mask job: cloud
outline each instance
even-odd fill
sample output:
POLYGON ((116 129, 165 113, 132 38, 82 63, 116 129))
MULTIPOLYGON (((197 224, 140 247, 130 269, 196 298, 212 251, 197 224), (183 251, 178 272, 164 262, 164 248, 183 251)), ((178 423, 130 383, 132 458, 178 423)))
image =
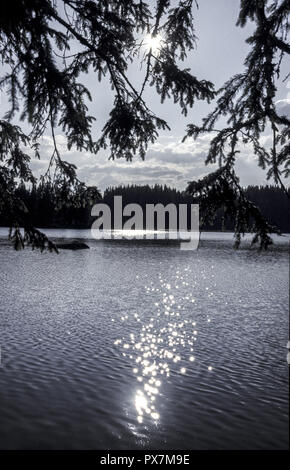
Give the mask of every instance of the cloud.
POLYGON ((277 111, 279 115, 285 115, 288 117, 290 117, 290 98, 288 98, 279 100, 275 103, 276 105, 277 111))
MULTIPOLYGON (((277 110, 280 115, 285 115, 288 117, 290 117, 290 92, 288 92, 285 98, 279 100, 275 103, 277 110)), ((290 79, 286 84, 286 89, 290 89, 290 79)))
MULTIPOLYGON (((120 159, 113 161, 108 159, 108 155, 104 152, 97 155, 93 155, 87 152, 80 152, 74 149, 68 150, 64 135, 57 135, 56 138, 60 152, 63 158, 77 166, 79 178, 90 185, 95 185, 103 191, 108 186, 123 184, 148 184, 152 185, 156 184, 169 185, 184 191, 189 181, 200 179, 210 172, 216 169, 218 165, 204 165, 212 136, 207 133, 195 141, 189 139, 182 143, 182 136, 160 136, 157 142, 149 147, 145 162, 137 158, 130 163, 120 159)), ((241 152, 237 157, 236 169, 242 185, 255 184, 266 184, 266 174, 258 165, 251 146, 247 144, 240 147, 241 152)), ((45 136, 42 140, 40 148, 41 160, 32 160, 32 168, 37 177, 45 172, 53 149, 53 144, 51 136, 45 136)), ((264 135, 261 139, 262 144, 268 148, 271 144, 271 135, 264 135)))

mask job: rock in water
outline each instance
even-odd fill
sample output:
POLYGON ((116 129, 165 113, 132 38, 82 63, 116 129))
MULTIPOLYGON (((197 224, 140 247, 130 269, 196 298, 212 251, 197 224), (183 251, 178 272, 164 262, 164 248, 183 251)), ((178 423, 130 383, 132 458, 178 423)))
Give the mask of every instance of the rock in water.
POLYGON ((73 240, 66 242, 56 243, 57 248, 60 249, 74 250, 89 249, 89 247, 86 243, 78 241, 79 240, 73 240))

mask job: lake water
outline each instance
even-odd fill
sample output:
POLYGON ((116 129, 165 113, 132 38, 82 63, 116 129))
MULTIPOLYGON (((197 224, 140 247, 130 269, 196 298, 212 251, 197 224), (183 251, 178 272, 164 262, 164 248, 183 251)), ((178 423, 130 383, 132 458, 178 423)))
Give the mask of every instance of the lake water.
MULTIPOLYGON (((159 242, 88 241, 91 250, 74 251, 62 250, 58 255, 28 250, 16 253, 4 238, 0 239, 1 286, 0 323, 1 363, 0 368, 0 449, 288 449, 288 366, 286 361, 288 333, 289 236, 280 240, 266 254, 251 249, 247 243, 238 251, 232 249, 232 234, 204 234, 198 251, 181 251, 178 247, 159 242)), ((47 231, 51 236, 89 238, 89 231, 47 231)), ((1 228, 2 238, 6 232, 1 228)))

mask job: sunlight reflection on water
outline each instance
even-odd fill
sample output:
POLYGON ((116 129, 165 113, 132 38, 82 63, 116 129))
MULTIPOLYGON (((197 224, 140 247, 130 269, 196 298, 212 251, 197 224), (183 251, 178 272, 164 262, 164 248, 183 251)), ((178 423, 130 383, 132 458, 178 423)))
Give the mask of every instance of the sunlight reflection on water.
MULTIPOLYGON (((152 298, 152 315, 147 322, 142 321, 138 313, 134 314, 135 321, 140 323, 137 333, 122 337, 115 340, 114 345, 119 347, 123 356, 128 356, 132 361, 132 370, 137 383, 137 387, 134 395, 134 404, 138 423, 144 423, 145 419, 150 419, 157 423, 161 417, 158 405, 162 399, 162 388, 166 389, 166 384, 172 373, 186 375, 193 366, 195 359, 193 355, 198 335, 197 322, 188 320, 188 309, 192 309, 192 318, 194 318, 195 299, 192 292, 188 291, 186 297, 177 283, 187 288, 189 279, 193 288, 196 283, 192 281, 192 270, 187 266, 182 271, 178 269, 173 277, 174 285, 164 280, 159 272, 159 284, 153 286, 153 282, 148 285, 144 285, 145 292, 150 295, 157 294, 157 299, 154 303, 152 298), (186 313, 183 318, 183 311, 186 313)), ((120 317, 122 322, 128 319, 128 315, 120 317)), ((212 365, 207 365, 207 371, 213 371, 212 365)), ((210 322, 210 318, 206 318, 206 322, 210 322)))
POLYGON ((0 243, 0 259, 2 271, 0 318, 0 339, 3 366, 0 370, 0 448, 91 449, 124 449, 128 448, 173 449, 275 449, 288 447, 288 367, 285 356, 285 345, 288 339, 288 315, 287 304, 289 268, 287 246, 277 246, 263 254, 246 247, 237 252, 233 250, 227 234, 212 234, 212 240, 202 242, 199 250, 188 254, 166 244, 110 243, 90 243, 91 250, 72 252, 65 250, 54 257, 50 254, 26 251, 19 253, 0 243), (225 237, 224 241, 216 241, 217 237, 225 237))

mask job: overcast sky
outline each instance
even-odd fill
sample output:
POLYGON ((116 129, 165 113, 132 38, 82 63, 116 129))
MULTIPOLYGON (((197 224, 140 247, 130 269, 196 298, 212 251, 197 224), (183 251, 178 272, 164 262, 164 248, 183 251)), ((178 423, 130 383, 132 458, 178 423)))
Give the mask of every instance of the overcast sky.
MULTIPOLYGON (((184 190, 188 181, 202 177, 209 171, 214 170, 213 166, 205 167, 204 163, 209 145, 210 136, 206 135, 196 141, 188 140, 182 144, 181 140, 185 133, 186 125, 191 122, 198 123, 214 106, 198 101, 185 117, 181 115, 179 107, 168 100, 162 104, 154 89, 147 86, 145 97, 152 110, 167 121, 172 130, 162 133, 155 144, 149 148, 145 162, 137 158, 132 163, 121 160, 109 161, 107 152, 102 151, 97 155, 71 150, 67 151, 65 138, 59 129, 57 138, 63 158, 77 165, 79 177, 91 185, 97 185, 102 191, 109 185, 125 184, 166 184, 184 190)), ((240 0, 200 0, 198 10, 194 10, 196 35, 198 36, 197 49, 190 53, 184 67, 190 67, 192 74, 201 79, 211 80, 217 89, 234 74, 243 71, 243 62, 249 49, 245 41, 252 31, 251 24, 244 28, 235 27, 239 9, 240 0)), ((90 106, 90 112, 98 119, 94 126, 94 135, 97 139, 112 107, 112 93, 105 82, 99 84, 94 74, 84 76, 84 81, 92 93, 93 100, 90 106)), ((258 167, 249 147, 243 147, 237 166, 238 173, 243 185, 254 184, 266 184, 265 173, 258 167)), ((51 138, 47 132, 42 141, 41 149, 42 161, 32 161, 33 168, 38 175, 46 169, 48 159, 51 154, 52 146, 51 138)), ((277 95, 278 105, 285 111, 290 108, 290 81, 282 83, 282 79, 288 74, 284 64, 277 95)), ((139 79, 139 69, 135 65, 129 70, 131 80, 139 79)), ((270 142, 270 137, 264 136, 264 143, 270 142)))

